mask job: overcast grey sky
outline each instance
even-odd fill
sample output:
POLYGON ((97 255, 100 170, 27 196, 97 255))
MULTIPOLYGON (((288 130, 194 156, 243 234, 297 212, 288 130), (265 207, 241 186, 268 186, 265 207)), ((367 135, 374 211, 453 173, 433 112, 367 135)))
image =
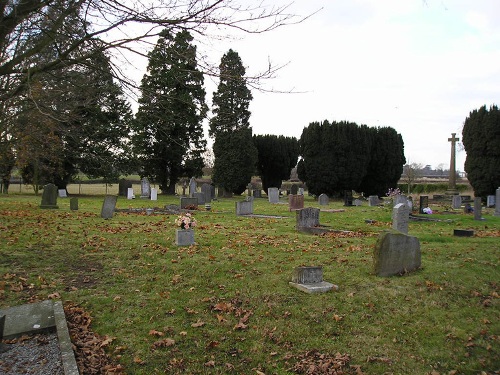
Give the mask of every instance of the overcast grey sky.
MULTIPOLYGON (((391 126, 403 136, 407 161, 449 168, 451 143, 446 140, 454 133, 461 139, 462 125, 470 111, 483 105, 500 104, 500 0, 297 0, 289 9, 298 14, 308 14, 318 9, 324 8, 304 23, 282 28, 266 34, 248 36, 241 40, 216 42, 211 53, 219 59, 230 48, 236 50, 250 73, 265 69, 269 57, 275 64, 290 63, 279 71, 277 78, 266 82, 266 88, 281 90, 294 89, 301 94, 284 94, 253 92, 251 125, 255 134, 273 134, 300 137, 302 131, 310 122, 326 120, 346 120, 370 126, 391 126)), ((457 151, 457 169, 462 171, 466 151, 457 151)), ((281 4, 287 2, 268 0, 268 4, 281 4)), ((210 94, 216 87, 209 83, 207 89, 210 94)))

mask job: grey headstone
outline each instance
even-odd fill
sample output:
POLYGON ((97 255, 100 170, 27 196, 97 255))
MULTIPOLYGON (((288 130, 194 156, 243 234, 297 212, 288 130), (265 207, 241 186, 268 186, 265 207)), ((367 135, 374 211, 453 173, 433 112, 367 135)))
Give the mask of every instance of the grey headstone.
POLYGON ((212 197, 212 187, 210 184, 204 183, 201 188, 202 195, 203 193, 204 195, 204 203, 211 203, 212 197))
POLYGON ((500 187, 496 190, 495 203, 495 209, 494 216, 500 216, 500 187))
POLYGON ((409 214, 409 209, 407 205, 403 203, 400 203, 393 207, 392 220, 392 228, 396 230, 405 234, 408 234, 409 214))
POLYGON ((452 198, 452 208, 455 209, 460 209, 462 204, 462 200, 460 196, 456 195, 453 195, 452 198))
POLYGON ((175 244, 178 246, 189 246, 193 244, 194 244, 194 230, 190 229, 177 229, 176 232, 175 244))
POLYGON ((181 197, 180 200, 180 208, 182 209, 197 208, 198 206, 198 199, 195 197, 181 197))
POLYGON ((275 187, 270 187, 272 188, 268 188, 268 195, 269 203, 279 203, 279 189, 275 187))
POLYGON ((419 240, 415 237, 404 234, 400 232, 388 231, 381 234, 378 239, 374 249, 374 273, 378 276, 384 277, 402 274, 416 270, 421 267, 421 253, 419 240))
POLYGON ((320 209, 311 207, 307 207, 309 208, 304 208, 296 211, 296 229, 303 228, 308 228, 315 227, 319 226, 319 219, 320 209))
POLYGON ((424 213, 423 209, 428 207, 428 196, 420 196, 420 200, 419 211, 420 214, 422 214, 424 213))
POLYGON ((290 211, 304 208, 304 196, 302 195, 290 195, 289 198, 289 209, 290 211))
POLYGON ((101 211, 101 217, 105 219, 108 219, 113 217, 117 201, 117 196, 115 195, 106 195, 104 199, 101 211))
POLYGON ((141 193, 140 197, 149 199, 151 195, 151 189, 149 180, 145 177, 141 179, 141 193))
POLYGON ((201 192, 194 192, 192 195, 193 198, 197 198, 199 206, 205 204, 205 194, 201 192))
POLYGON ((300 290, 301 290, 307 293, 316 293, 327 292, 334 289, 337 290, 339 286, 323 281, 323 274, 322 267, 308 266, 310 267, 299 267, 295 268, 292 277, 291 281, 289 284, 300 290))
POLYGON ((487 202, 486 207, 489 208, 495 207, 495 196, 493 195, 488 195, 487 198, 487 202))
POLYGON ((401 194, 399 194, 395 196, 394 202, 394 206, 396 206, 398 204, 402 203, 406 205, 407 205, 408 200, 406 196, 401 194))
POLYGON ((297 195, 298 193, 298 185, 294 184, 291 185, 291 190, 290 190, 292 195, 297 195))
POLYGON ((329 203, 329 198, 326 194, 322 193, 324 194, 319 195, 318 200, 319 205, 328 205, 329 203))
POLYGON ((482 220, 482 206, 481 197, 475 197, 474 200, 474 220, 482 220))
POLYGON ((368 202, 369 206, 377 206, 379 203, 379 197, 376 195, 372 195, 368 197, 368 202))
POLYGON ((358 199, 355 199, 353 202, 354 206, 361 206, 362 204, 362 200, 358 199))
POLYGON ((48 184, 43 187, 43 189, 42 198, 40 208, 45 209, 58 209, 57 203, 58 191, 57 187, 53 184, 48 184))
POLYGON ((78 211, 78 198, 74 197, 73 196, 70 200, 70 210, 76 211, 77 209, 78 211))
POLYGON ((256 198, 262 198, 262 193, 261 189, 253 189, 253 197, 256 198))
POLYGON ((194 177, 192 177, 189 182, 189 196, 192 197, 193 197, 193 195, 196 191, 197 186, 196 181, 194 177))
POLYGON ((236 215, 238 216, 245 215, 249 215, 253 214, 253 200, 245 200, 247 201, 243 201, 235 202, 236 211, 236 215))
POLYGON ((58 197, 61 198, 68 198, 66 189, 58 189, 58 197))

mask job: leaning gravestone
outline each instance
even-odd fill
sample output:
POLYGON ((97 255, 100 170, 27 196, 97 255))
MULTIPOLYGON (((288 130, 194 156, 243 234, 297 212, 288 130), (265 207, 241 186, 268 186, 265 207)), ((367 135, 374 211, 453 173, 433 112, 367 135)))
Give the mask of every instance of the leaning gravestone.
POLYGON ((193 197, 195 195, 192 195, 196 192, 196 188, 197 186, 196 181, 194 177, 192 177, 189 182, 189 197, 193 197))
POLYGON ((455 209, 460 209, 462 204, 462 200, 460 196, 458 195, 453 195, 452 198, 452 208, 455 209))
POLYGON ((378 276, 386 277, 388 276, 399 275, 417 270, 421 265, 421 253, 419 240, 415 237, 407 235, 403 233, 394 231, 386 231, 380 235, 375 246, 373 259, 374 273, 378 276))
POLYGON ((279 203, 279 189, 275 187, 270 187, 272 188, 268 188, 268 197, 269 203, 279 203))
POLYGON ((247 200, 245 201, 235 202, 236 211, 236 215, 238 216, 245 215, 252 215, 253 213, 253 200, 247 200))
POLYGON ((420 196, 420 200, 419 211, 420 214, 424 214, 424 208, 427 208, 428 206, 428 196, 420 196))
POLYGON ((409 213, 409 208, 405 203, 400 203, 393 207, 392 220, 392 228, 396 230, 405 234, 408 234, 409 213))
POLYGON ((106 195, 104 199, 104 200, 101 211, 101 217, 105 219, 108 219, 113 217, 116 205, 117 200, 117 196, 115 195, 106 195))
POLYGON ((145 177, 141 179, 141 193, 140 198, 145 199, 149 199, 151 195, 151 189, 149 180, 145 177))
POLYGON ((57 203, 58 191, 57 187, 53 184, 48 184, 44 186, 43 190, 41 203, 40 208, 45 209, 58 209, 57 203))
POLYGON ((481 197, 475 197, 474 200, 474 220, 483 220, 482 217, 482 206, 481 197))
POLYGON ((494 216, 500 216, 500 187, 496 190, 495 203, 495 209, 494 216))
POLYGON ((204 203, 211 203, 212 197, 212 187, 210 184, 206 183, 204 183, 201 188, 202 195, 203 193, 204 195, 204 203))
POLYGON ((319 195, 318 200, 319 205, 328 205, 329 203, 329 199, 327 195, 323 193, 324 194, 319 195))
POLYGON ((379 197, 376 195, 372 195, 368 197, 368 202, 369 206, 377 206, 379 203, 379 197))
POLYGON ((302 195, 290 195, 289 198, 289 210, 291 211, 301 209, 305 208, 304 207, 304 196, 302 195))
POLYGON ((296 230, 300 230, 303 228, 311 228, 320 226, 319 219, 320 209, 311 207, 306 208, 302 209, 296 211, 296 230))
POLYGON ((70 210, 76 211, 77 209, 78 211, 78 198, 74 197, 70 199, 70 210))

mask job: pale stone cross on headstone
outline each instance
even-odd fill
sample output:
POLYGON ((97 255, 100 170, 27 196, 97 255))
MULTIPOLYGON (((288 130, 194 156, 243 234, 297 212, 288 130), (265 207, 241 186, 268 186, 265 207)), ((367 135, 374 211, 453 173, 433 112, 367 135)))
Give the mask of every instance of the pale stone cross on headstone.
POLYGON ((456 148, 456 144, 459 140, 460 139, 455 137, 456 133, 452 133, 452 137, 447 139, 450 143, 451 141, 451 156, 450 160, 449 181, 449 186, 446 192, 446 194, 451 195, 458 195, 459 193, 457 189, 456 188, 456 165, 455 160, 456 148))

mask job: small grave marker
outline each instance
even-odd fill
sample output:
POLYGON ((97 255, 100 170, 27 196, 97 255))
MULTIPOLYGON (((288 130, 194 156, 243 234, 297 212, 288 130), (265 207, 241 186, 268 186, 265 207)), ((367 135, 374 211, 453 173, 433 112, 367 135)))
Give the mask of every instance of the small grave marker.
POLYGON ((116 207, 117 197, 116 195, 106 195, 104 199, 101 211, 101 217, 105 219, 108 219, 113 217, 115 208, 116 207))
POLYGON ((294 269, 292 276, 291 282, 288 283, 294 287, 307 293, 316 293, 327 292, 334 289, 337 290, 338 286, 328 282, 323 281, 323 272, 322 267, 318 266, 311 266, 307 267, 298 267, 294 269))
POLYGON ((253 200, 244 200, 246 201, 235 202, 236 214, 237 216, 248 215, 252 215, 253 213, 253 200))
POLYGON ((77 209, 78 211, 78 198, 74 197, 73 196, 70 200, 70 210, 76 211, 77 209))
POLYGON ((321 205, 328 205, 329 203, 329 198, 326 194, 322 193, 324 194, 319 195, 318 200, 318 204, 321 205))

